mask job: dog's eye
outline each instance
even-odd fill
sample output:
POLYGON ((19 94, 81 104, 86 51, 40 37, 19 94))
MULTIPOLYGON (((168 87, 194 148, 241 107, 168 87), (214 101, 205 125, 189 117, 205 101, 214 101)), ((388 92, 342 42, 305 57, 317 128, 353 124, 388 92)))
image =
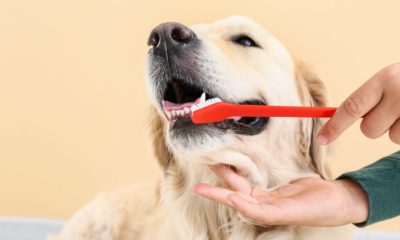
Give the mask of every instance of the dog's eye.
POLYGON ((234 42, 240 45, 247 47, 259 47, 259 45, 251 38, 245 35, 242 35, 238 36, 234 38, 233 37, 233 42, 234 42))

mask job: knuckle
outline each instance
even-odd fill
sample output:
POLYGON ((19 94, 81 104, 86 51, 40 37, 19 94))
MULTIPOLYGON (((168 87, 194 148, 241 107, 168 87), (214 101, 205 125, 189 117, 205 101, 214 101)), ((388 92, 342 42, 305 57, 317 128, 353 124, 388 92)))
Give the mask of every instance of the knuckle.
POLYGON ((363 113, 362 108, 362 101, 360 98, 353 96, 351 96, 344 102, 343 107, 344 110, 347 115, 348 115, 352 118, 356 118, 361 117, 363 113))
POLYGON ((379 137, 380 136, 379 132, 366 121, 368 119, 364 119, 361 124, 360 127, 361 130, 364 135, 369 138, 374 139, 379 137))
POLYGON ((392 128, 389 132, 389 137, 391 141, 397 144, 400 144, 400 131, 392 130, 392 128))

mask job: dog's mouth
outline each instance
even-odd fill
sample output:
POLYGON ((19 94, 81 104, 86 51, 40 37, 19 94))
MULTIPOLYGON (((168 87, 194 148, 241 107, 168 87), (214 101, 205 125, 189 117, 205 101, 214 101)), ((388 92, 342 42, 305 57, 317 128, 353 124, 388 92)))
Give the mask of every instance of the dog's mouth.
MULTIPOLYGON (((186 82, 186 81, 175 78, 171 78, 168 82, 165 91, 164 90, 162 105, 165 116, 171 124, 171 130, 193 129, 200 126, 193 123, 191 119, 192 114, 191 109, 193 105, 201 103, 212 98, 221 97, 206 91, 200 87, 186 82)), ((220 122, 214 123, 202 124, 203 128, 205 125, 223 130, 229 131, 230 130, 236 133, 248 135, 254 135, 260 133, 264 128, 268 122, 268 118, 258 117, 233 117, 220 122)), ((235 103, 241 104, 262 105, 266 105, 264 102, 256 99, 251 99, 249 100, 235 103)))

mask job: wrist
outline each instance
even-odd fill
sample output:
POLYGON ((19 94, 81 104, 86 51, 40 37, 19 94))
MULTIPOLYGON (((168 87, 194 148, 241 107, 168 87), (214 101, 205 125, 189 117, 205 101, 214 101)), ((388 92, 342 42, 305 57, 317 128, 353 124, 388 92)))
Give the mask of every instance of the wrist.
POLYGON ((341 179, 334 182, 344 196, 344 201, 346 218, 348 223, 361 223, 367 221, 368 215, 368 197, 366 193, 361 186, 357 183, 349 179, 341 179))

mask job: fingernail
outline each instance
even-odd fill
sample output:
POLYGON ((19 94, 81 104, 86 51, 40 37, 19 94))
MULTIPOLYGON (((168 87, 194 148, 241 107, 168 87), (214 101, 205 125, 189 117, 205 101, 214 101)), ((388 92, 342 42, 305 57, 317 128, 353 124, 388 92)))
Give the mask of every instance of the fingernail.
POLYGON ((317 140, 319 144, 324 145, 326 145, 328 143, 328 139, 323 135, 322 136, 321 134, 317 136, 317 140))

